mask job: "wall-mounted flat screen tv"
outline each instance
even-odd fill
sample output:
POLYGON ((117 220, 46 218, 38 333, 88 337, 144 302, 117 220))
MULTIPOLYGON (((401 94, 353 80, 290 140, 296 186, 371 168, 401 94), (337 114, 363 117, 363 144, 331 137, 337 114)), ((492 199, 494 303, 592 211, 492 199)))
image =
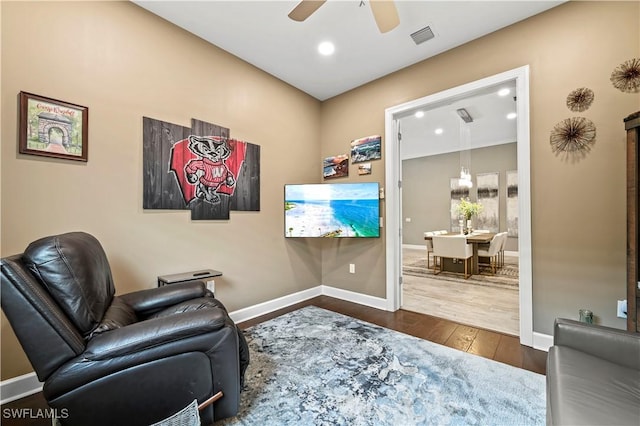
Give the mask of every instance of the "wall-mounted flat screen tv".
POLYGON ((285 237, 335 237, 376 238, 380 236, 379 219, 380 215, 379 196, 379 184, 371 183, 300 184, 285 184, 285 237))

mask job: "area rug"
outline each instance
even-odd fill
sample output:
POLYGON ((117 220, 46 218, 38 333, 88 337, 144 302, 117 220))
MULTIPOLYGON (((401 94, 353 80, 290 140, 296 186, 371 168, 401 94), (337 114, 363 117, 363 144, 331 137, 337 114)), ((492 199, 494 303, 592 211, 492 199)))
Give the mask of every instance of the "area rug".
POLYGON ((543 425, 545 421, 545 383, 544 376, 446 347, 313 306, 309 306, 246 329, 252 361, 247 371, 239 415, 220 423, 228 425, 543 425))
POLYGON ((402 268, 403 274, 420 277, 426 277, 446 281, 464 282, 473 285, 480 285, 516 289, 519 287, 519 276, 518 257, 505 256, 505 261, 504 266, 496 270, 495 275, 491 275, 489 266, 480 265, 479 274, 474 274, 465 280, 461 274, 446 272, 434 274, 433 265, 433 258, 430 262, 430 268, 427 268, 426 250, 408 249, 403 249, 403 263, 402 268))

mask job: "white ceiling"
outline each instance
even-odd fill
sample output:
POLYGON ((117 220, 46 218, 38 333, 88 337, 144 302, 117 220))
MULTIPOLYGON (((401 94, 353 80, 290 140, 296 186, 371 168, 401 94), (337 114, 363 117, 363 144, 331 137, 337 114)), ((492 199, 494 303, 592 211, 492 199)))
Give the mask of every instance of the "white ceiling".
POLYGON ((516 142, 517 138, 517 120, 507 118, 508 113, 517 113, 515 95, 516 88, 515 79, 507 83, 481 89, 457 99, 449 99, 444 102, 434 105, 430 105, 428 109, 418 108, 400 118, 400 129, 402 134, 401 155, 402 160, 420 157, 460 151, 516 142), (474 120, 466 124, 455 111, 460 108, 464 108, 474 120), (499 89, 509 89, 509 94, 502 96, 498 95, 499 89), (418 118, 413 114, 418 110, 424 111, 424 117, 418 118), (443 129, 441 134, 434 133, 437 128, 443 129))
POLYGON ((288 14, 297 4, 299 0, 261 1, 155 1, 133 0, 138 5, 244 60, 320 100, 325 100, 376 79, 556 6, 565 1, 526 1, 522 0, 498 1, 420 1, 395 0, 401 25, 383 35, 379 32, 368 3, 357 0, 329 0, 304 22, 296 22, 288 18, 288 14), (410 35, 428 25, 436 37, 419 45, 415 44, 410 35), (317 45, 326 39, 335 43, 336 51, 332 57, 323 57, 317 53, 317 45))

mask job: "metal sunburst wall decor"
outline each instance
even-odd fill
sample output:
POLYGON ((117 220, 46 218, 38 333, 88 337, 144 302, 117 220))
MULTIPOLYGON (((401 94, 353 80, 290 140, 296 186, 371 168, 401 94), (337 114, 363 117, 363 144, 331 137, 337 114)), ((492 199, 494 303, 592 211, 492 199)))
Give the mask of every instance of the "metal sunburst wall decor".
POLYGON ((590 151, 591 147, 595 142, 596 128, 593 122, 583 117, 571 117, 555 125, 550 137, 550 144, 555 155, 567 157, 583 157, 590 151))
POLYGON ((581 112, 587 110, 591 105, 594 99, 594 93, 591 89, 583 87, 584 88, 579 88, 571 92, 567 97, 566 104, 569 110, 576 112, 581 112))
POLYGON ((640 58, 633 58, 621 64, 615 68, 611 75, 610 80, 615 88, 616 88, 623 92, 630 93, 634 93, 640 91, 640 58))

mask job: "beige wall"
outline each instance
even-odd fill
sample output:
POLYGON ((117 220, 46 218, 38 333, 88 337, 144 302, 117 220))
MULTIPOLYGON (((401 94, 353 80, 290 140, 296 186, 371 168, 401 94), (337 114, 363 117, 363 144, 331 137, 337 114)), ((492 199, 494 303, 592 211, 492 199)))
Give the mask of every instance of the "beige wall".
MULTIPOLYGON (((283 238, 283 184, 321 181, 320 158, 347 152, 351 139, 383 133, 385 108, 526 64, 531 66, 531 141, 533 224, 534 331, 550 333, 554 316, 576 317, 578 307, 591 307, 599 321, 622 328, 625 322, 615 319, 615 298, 625 298, 625 198, 623 117, 640 109, 640 95, 621 94, 607 81, 614 66, 640 54, 639 3, 572 2, 322 103, 127 2, 95 3, 1 2, 2 44, 1 255, 16 253, 39 236, 77 229, 88 231, 100 238, 110 258, 119 293, 155 285, 156 275, 204 267, 220 268, 225 274, 217 283, 218 296, 233 310, 322 284, 385 298, 385 237, 375 240, 309 241, 283 238), (261 212, 232 212, 230 221, 191 222, 187 211, 142 211, 142 115, 188 126, 192 117, 230 128, 232 136, 261 145, 261 212), (90 107, 89 163, 81 164, 17 155, 17 93, 23 90, 90 107), (552 155, 547 139, 554 124, 572 115, 564 105, 566 95, 574 88, 588 86, 597 94, 594 106, 584 114, 598 125, 598 140, 591 154, 582 162, 566 164, 552 155), (356 275, 348 273, 348 263, 356 263, 356 275), (600 230, 600 238, 594 242, 592 229, 600 230)), ((4 318, 2 322, 2 379, 31 371, 4 318)), ((384 160, 374 161, 372 175, 359 177, 353 165, 347 181, 384 181, 384 160)))
MULTIPOLYGON (((625 320, 615 318, 616 300, 625 298, 626 263, 625 136, 622 119, 640 108, 640 94, 626 94, 614 89, 609 80, 612 70, 622 62, 640 56, 640 2, 570 2, 551 10, 326 101, 322 105, 322 121, 321 156, 339 153, 352 137, 377 133, 384 134, 384 109, 527 64, 530 68, 531 174, 534 331, 551 335, 554 317, 577 318, 579 307, 593 310, 597 322, 620 328, 625 328, 625 320), (549 145, 549 134, 555 124, 574 115, 565 106, 566 95, 578 87, 590 87, 595 93, 594 105, 582 115, 592 120, 597 127, 597 141, 591 153, 581 162, 566 162, 554 156, 549 145)), ((382 239, 374 246, 355 246, 343 251, 353 259, 366 255, 365 263, 375 274, 375 279, 349 274, 344 265, 348 260, 323 255, 323 271, 335 271, 331 282, 349 290, 383 297, 385 293, 384 256, 386 243, 382 239)))
MULTIPOLYGON (((460 167, 460 153, 449 153, 403 160, 402 165, 402 216, 403 244, 418 245, 425 246, 424 231, 443 230, 451 230, 451 202, 450 179, 459 177, 460 167)), ((473 181, 477 183, 477 174, 499 172, 499 231, 507 231, 506 214, 506 171, 517 170, 517 146, 515 142, 470 150, 469 155, 473 181)), ((517 251, 517 238, 508 238, 507 251, 517 251)), ((477 201, 477 185, 469 191, 471 201, 477 201)), ((476 217, 473 220, 477 227, 476 217)))
MULTIPOLYGON (((222 270, 225 275, 216 281, 218 296, 231 311, 319 285, 321 281, 320 246, 315 242, 284 240, 283 184, 318 181, 319 170, 320 102, 129 2, 2 2, 2 192, 1 255, 21 252, 30 241, 46 235, 80 229, 96 235, 109 255, 118 293, 155 286, 156 276, 206 267, 222 270), (189 211, 142 210, 142 116, 188 126, 192 117, 230 128, 232 136, 261 146, 261 212, 231 212, 230 221, 191 221, 189 211), (89 161, 85 164, 17 154, 17 95, 22 90, 89 107, 89 161)), ((4 317, 2 321, 2 379, 32 371, 4 317)))

